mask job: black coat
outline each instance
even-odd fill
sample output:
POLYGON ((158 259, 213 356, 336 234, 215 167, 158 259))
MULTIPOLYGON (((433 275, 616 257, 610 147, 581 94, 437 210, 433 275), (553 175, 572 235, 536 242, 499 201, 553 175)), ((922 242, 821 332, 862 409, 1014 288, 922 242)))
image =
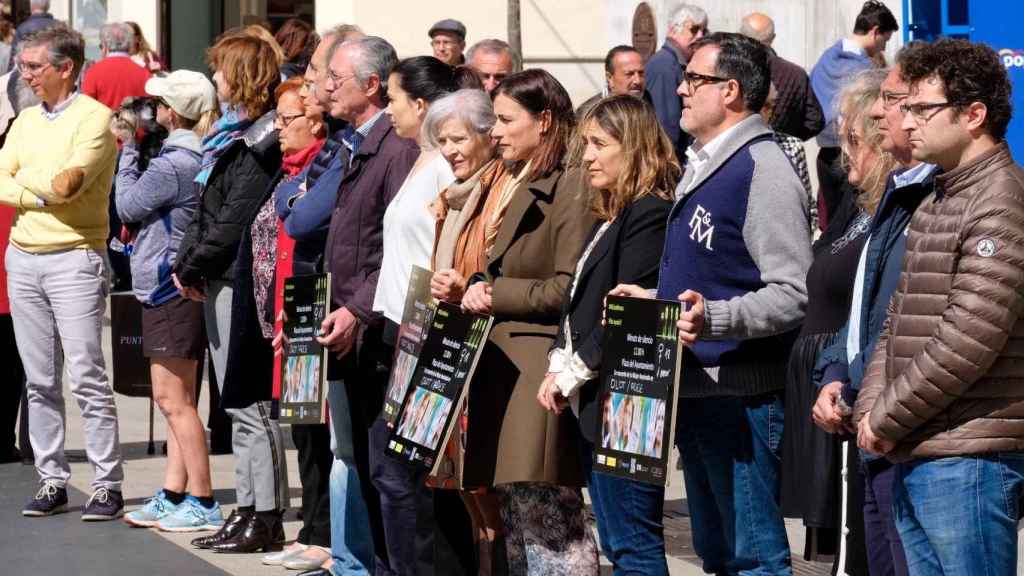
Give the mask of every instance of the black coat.
MULTIPOLYGON (((635 284, 647 288, 656 288, 668 216, 672 205, 670 201, 651 195, 643 198, 626 207, 605 232, 584 263, 573 296, 566 295, 557 337, 554 346, 560 348, 565 344, 565 318, 569 316, 573 350, 591 370, 600 371, 604 332, 602 321, 605 296, 618 284, 635 284)), ((584 384, 580 392, 580 426, 584 437, 593 444, 599 414, 597 398, 597 380, 584 384)), ((589 235, 583 249, 589 245, 601 223, 599 221, 589 235)))
POLYGON ((244 231, 252 222, 263 203, 274 176, 280 168, 282 156, 277 137, 277 131, 273 129, 274 113, 270 112, 260 118, 235 142, 223 153, 214 166, 202 194, 200 205, 182 240, 174 269, 182 285, 189 287, 203 287, 206 281, 213 280, 233 281, 235 276, 235 263, 239 250, 239 242, 244 231))

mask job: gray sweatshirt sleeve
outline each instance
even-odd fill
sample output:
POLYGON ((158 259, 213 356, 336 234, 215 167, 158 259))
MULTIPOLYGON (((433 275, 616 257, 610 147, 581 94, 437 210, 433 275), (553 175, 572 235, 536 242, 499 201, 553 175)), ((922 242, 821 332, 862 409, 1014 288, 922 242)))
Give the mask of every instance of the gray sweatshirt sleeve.
POLYGON ((138 172, 138 152, 134 146, 124 146, 120 159, 115 184, 115 204, 118 215, 124 223, 138 223, 154 212, 174 202, 179 192, 179 183, 174 169, 166 158, 158 157, 151 160, 145 172, 138 172))
POLYGON ((794 169, 775 142, 761 142, 751 148, 755 167, 752 179, 743 234, 746 247, 757 267, 765 287, 727 300, 707 301, 705 323, 702 336, 707 339, 752 339, 784 333, 798 325, 804 317, 807 298, 806 276, 812 260, 808 219, 808 197, 794 169))

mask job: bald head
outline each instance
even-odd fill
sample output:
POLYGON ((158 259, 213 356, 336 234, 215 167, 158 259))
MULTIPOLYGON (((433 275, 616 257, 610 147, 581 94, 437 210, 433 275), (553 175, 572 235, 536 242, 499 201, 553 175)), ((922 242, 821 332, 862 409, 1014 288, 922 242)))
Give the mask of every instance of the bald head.
POLYGON ((755 12, 744 17, 739 32, 764 44, 770 47, 775 37, 775 28, 773 20, 768 16, 759 12, 755 12))

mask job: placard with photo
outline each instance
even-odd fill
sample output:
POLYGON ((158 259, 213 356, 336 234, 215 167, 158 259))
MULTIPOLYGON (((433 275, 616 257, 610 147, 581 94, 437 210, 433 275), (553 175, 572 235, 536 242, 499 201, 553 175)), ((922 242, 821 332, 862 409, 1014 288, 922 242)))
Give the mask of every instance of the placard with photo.
POLYGON ((386 452, 392 457, 433 473, 441 460, 440 456, 458 420, 476 365, 493 323, 493 317, 465 312, 458 306, 441 301, 437 306, 410 382, 409 389, 400 408, 389 438, 386 452))
POLYGON ((669 457, 673 438, 682 347, 678 340, 676 324, 682 310, 681 302, 608 296, 605 311, 606 325, 598 397, 602 411, 596 437, 600 440, 594 451, 594 471, 660 485, 668 485, 669 457))
POLYGON ((283 325, 284 339, 282 347, 280 383, 280 419, 281 423, 306 424, 324 423, 325 419, 326 377, 327 349, 321 346, 316 339, 320 332, 322 322, 329 313, 330 299, 330 274, 292 276, 284 281, 283 309, 284 314, 283 325))
POLYGON ((393 364, 385 394, 385 402, 382 412, 382 417, 389 427, 393 427, 408 390, 423 344, 425 340, 437 305, 431 295, 430 284, 433 272, 417 266, 412 266, 411 274, 393 364))

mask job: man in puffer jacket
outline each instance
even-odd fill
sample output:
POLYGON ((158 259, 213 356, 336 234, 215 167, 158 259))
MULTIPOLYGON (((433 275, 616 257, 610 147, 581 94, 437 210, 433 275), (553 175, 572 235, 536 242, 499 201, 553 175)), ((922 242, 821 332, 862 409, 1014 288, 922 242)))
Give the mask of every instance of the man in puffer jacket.
POLYGON ((882 335, 868 365, 855 409, 859 447, 897 462, 893 485, 894 515, 911 574, 1012 574, 1016 572, 1018 503, 1024 489, 1024 336, 1024 169, 1013 161, 1004 138, 1011 115, 1009 80, 997 54, 986 45, 948 39, 906 56, 901 70, 910 87, 903 127, 909 133, 914 159, 939 165, 944 173, 936 178, 935 191, 921 203, 910 224, 901 276, 882 335))

